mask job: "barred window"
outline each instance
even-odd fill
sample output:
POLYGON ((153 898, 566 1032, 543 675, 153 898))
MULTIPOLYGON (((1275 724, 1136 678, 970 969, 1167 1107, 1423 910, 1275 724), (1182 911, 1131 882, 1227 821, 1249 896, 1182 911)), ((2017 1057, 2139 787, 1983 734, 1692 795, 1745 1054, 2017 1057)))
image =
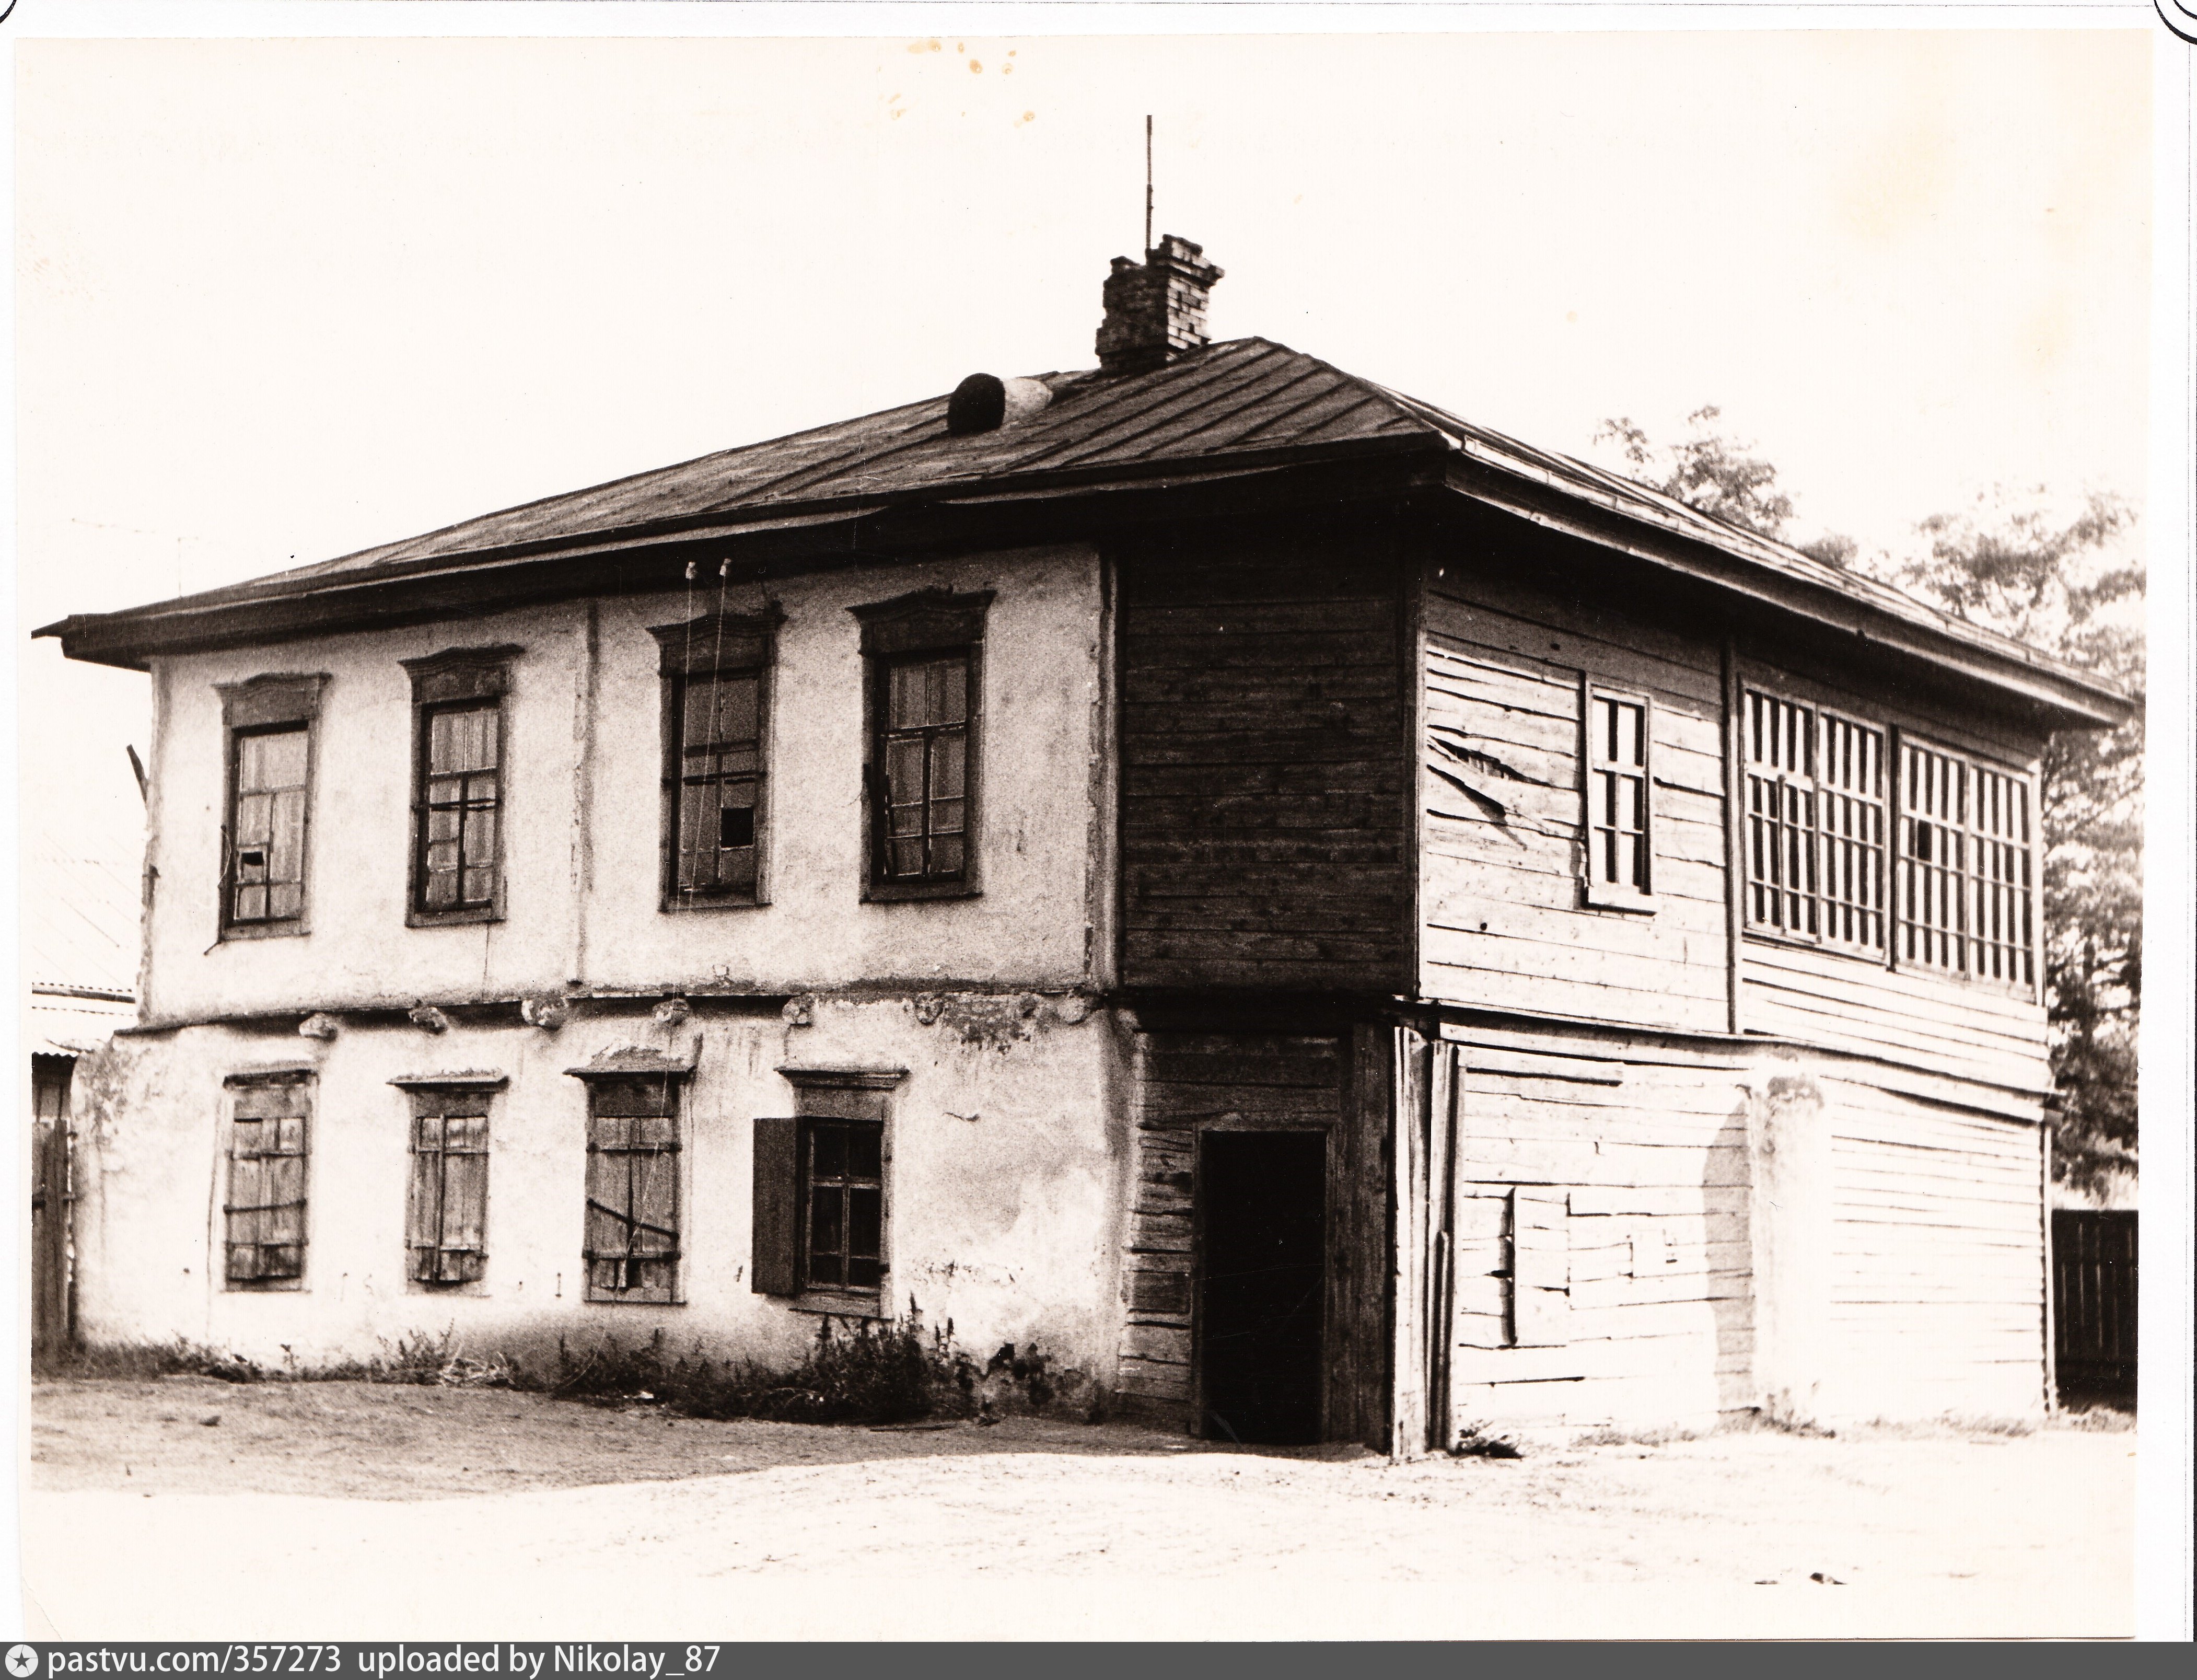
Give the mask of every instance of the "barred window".
POLYGON ((1885 948, 1887 802, 1884 732, 1806 704, 1750 690, 1746 697, 1748 918, 1752 925, 1786 935, 1881 953, 1885 948))
POLYGON ((672 1075, 653 1074, 629 1077, 589 1078, 584 1255, 590 1300, 669 1302, 675 1298, 681 1237, 680 1151, 680 1080, 672 1075))
POLYGON ((309 1075, 285 1073, 270 1075, 235 1075, 228 1080, 230 1104, 227 1192, 223 1205, 226 1279, 231 1288, 292 1283, 302 1280, 306 1239, 309 1075))
POLYGON ((1649 704, 1644 697, 1614 695, 1591 690, 1588 694, 1585 765, 1588 903, 1640 903, 1651 891, 1652 853, 1649 704))
POLYGON ((1927 746, 1906 742, 1903 748, 1899 877, 1900 957, 1907 962, 2023 987, 2034 985, 2032 851, 2030 788, 2026 779, 1927 746))
POLYGON ((412 1092, 411 1175, 408 1199, 407 1238, 409 1278, 422 1284, 442 1285, 478 1281, 484 1273, 490 1092, 478 1088, 444 1089, 422 1088, 412 1092))

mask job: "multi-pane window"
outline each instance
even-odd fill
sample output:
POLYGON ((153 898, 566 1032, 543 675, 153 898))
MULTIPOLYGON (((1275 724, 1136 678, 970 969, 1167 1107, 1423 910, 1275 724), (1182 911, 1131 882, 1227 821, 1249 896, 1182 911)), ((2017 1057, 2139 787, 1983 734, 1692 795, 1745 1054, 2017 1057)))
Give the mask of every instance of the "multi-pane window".
POLYGON ((224 937, 303 932, 305 925, 307 860, 314 733, 323 676, 282 674, 220 686, 227 744, 225 818, 220 897, 220 924, 224 937))
POLYGON ((414 1088, 411 1093, 411 1167, 407 1209, 408 1276, 416 1283, 432 1285, 461 1283, 480 1280, 485 1269, 490 1091, 472 1086, 455 1088, 414 1088))
POLYGON ((2029 784, 2025 779, 1914 743, 1902 744, 1899 957, 1904 961, 2027 988, 2034 983, 2032 816, 2029 784))
POLYGON ((1652 854, 1649 705, 1644 698, 1620 696, 1590 691, 1587 700, 1585 770, 1587 861, 1587 895, 1590 903, 1643 901, 1651 891, 1652 854))
POLYGON ((495 904, 501 793, 501 708, 493 702, 428 708, 424 713, 419 784, 420 851, 418 867, 418 910, 432 912, 488 908, 495 904))
POLYGON ((502 646, 453 650, 426 659, 405 661, 413 681, 415 715, 411 918, 415 922, 491 919, 502 912, 504 721, 502 699, 508 686, 507 663, 519 649, 502 646))
POLYGON ((803 1241, 804 1285, 810 1289, 875 1292, 881 1287, 883 1264, 882 1123, 816 1118, 803 1121, 803 1241))
POLYGON ((868 677, 869 746, 867 774, 869 810, 868 893, 883 898, 952 895, 976 889, 981 653, 989 592, 963 595, 929 589, 890 602, 856 607, 868 677))
POLYGON ((233 925, 293 921, 303 914, 304 836, 309 757, 307 726, 298 724, 232 734, 234 800, 230 834, 229 920, 233 925))
POLYGON ((716 902, 759 902, 765 826, 768 678, 779 616, 774 609, 756 615, 716 615, 651 630, 659 643, 665 699, 665 906, 670 907, 716 902))
POLYGON ((224 1277, 232 1287, 289 1283, 302 1280, 306 1239, 308 1121, 310 1115, 310 1075, 287 1072, 277 1075, 232 1076, 226 1083, 229 1106, 227 1187, 223 1203, 224 1277))
POLYGON ((965 855, 970 658, 965 654, 892 659, 884 667, 884 707, 878 757, 883 766, 883 878, 894 881, 957 880, 965 872, 965 855))
POLYGON ((588 1297, 594 1300, 667 1301, 675 1299, 681 1237, 680 1137, 681 1079, 673 1074, 589 1078, 584 1251, 588 1297))
POLYGON ((1749 690, 1745 696, 1747 911, 1750 924, 1790 936, 1881 952, 1885 937, 1886 774, 1883 732, 1800 703, 1749 690))

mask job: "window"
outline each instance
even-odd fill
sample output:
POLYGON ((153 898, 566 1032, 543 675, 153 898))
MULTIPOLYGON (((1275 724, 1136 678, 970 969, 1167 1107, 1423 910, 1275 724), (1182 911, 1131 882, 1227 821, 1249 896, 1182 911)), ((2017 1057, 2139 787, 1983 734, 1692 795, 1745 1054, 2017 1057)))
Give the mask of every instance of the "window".
POLYGON ((1811 705, 1750 690, 1745 693, 1747 920, 1758 930, 1879 953, 1885 949, 1886 775, 1884 733, 1811 705))
POLYGON ((495 919, 502 910, 503 698, 508 687, 508 662, 519 649, 501 646, 451 650, 429 658, 403 662, 412 678, 415 715, 412 876, 409 920, 416 924, 495 919))
POLYGON ((588 1295, 590 1300, 664 1302, 676 1300, 681 1229, 680 1133, 681 1071, 667 1069, 629 1075, 587 1075, 588 1090, 584 1248, 588 1295))
POLYGON ((310 1074, 287 1070, 275 1073, 233 1075, 226 1081, 230 1108, 227 1191, 223 1204, 226 1280, 231 1288, 297 1284, 302 1281, 304 1259, 310 1074))
POLYGON ((790 1117, 761 1117, 755 1121, 752 1278, 756 1292, 784 1296, 816 1310, 878 1316, 884 1312, 889 1272, 888 1123, 890 1092, 906 1075, 899 1069, 814 1069, 791 1068, 780 1070, 796 1086, 797 1114, 790 1117))
POLYGON ((494 1087, 483 1082, 449 1086, 414 1086, 410 1088, 411 1166, 407 1208, 408 1277, 414 1283, 430 1287, 478 1282, 485 1272, 490 1107, 494 1087))
POLYGON ((1902 743, 1899 957, 1903 961, 2026 988, 2035 985, 2030 787, 2026 779, 1927 746, 1902 743))
POLYGON ((779 611, 773 608, 757 616, 717 615, 651 630, 659 644, 665 703, 665 907, 673 909, 716 902, 761 903, 761 863, 764 831, 768 688, 779 611))
POLYGON ((314 731, 323 676, 270 675, 220 687, 227 738, 227 820, 223 845, 221 926, 224 937, 302 932, 304 925, 307 837, 314 731))
POLYGON ((804 1256, 803 1283, 806 1288, 876 1293, 881 1288, 883 1265, 882 1125, 877 1121, 812 1119, 803 1122, 803 1181, 804 1188, 802 1251, 804 1256))
POLYGON ((1626 907, 1650 907, 1652 884, 1651 784, 1649 764, 1652 711, 1646 698, 1606 693, 1590 687, 1586 695, 1586 750, 1584 756, 1586 807, 1586 898, 1588 904, 1626 907))
POLYGON ((977 827, 980 654, 989 592, 955 596, 936 589, 855 611, 862 623, 862 650, 868 669, 869 895, 873 898, 938 896, 974 891, 977 881, 977 827))

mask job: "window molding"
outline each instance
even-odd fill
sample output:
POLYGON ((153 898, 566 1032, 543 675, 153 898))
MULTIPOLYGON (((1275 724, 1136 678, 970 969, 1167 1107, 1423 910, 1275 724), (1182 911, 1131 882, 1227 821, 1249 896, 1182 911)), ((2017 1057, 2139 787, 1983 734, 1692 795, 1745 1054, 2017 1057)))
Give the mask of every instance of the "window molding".
POLYGON ((884 601, 849 607, 860 623, 864 699, 862 901, 898 902, 971 897, 981 895, 983 715, 983 654, 986 623, 995 593, 988 590, 957 594, 936 586, 884 601), (966 675, 962 759, 961 869, 951 874, 894 876, 887 871, 888 785, 884 762, 891 671, 896 663, 925 658, 965 658, 966 675))
POLYGON ((223 1078, 223 1181, 220 1212, 220 1271, 225 1291, 241 1294, 301 1292, 306 1289, 310 1242, 314 1070, 306 1068, 279 1067, 235 1071, 223 1078))
POLYGON ((783 1067, 778 1070, 795 1088, 793 1115, 758 1117, 755 1122, 755 1202, 751 1286, 756 1293, 774 1295, 795 1311, 861 1318, 889 1318, 892 1298, 893 1093, 908 1077, 903 1069, 783 1067), (878 1282, 875 1288, 819 1284, 811 1280, 811 1210, 815 1186, 811 1171, 814 1134, 819 1125, 874 1129, 878 1144, 878 1282))
MULTIPOLYGON (((214 685, 222 704, 223 780, 216 941, 302 936, 310 932, 312 812, 318 777, 318 723, 323 691, 329 679, 326 673, 268 673, 236 682, 214 685), (251 738, 296 732, 303 733, 304 753, 298 833, 298 910, 293 916, 242 918, 236 913, 241 846, 235 838, 239 827, 240 759, 242 741, 251 738)), ((264 849, 273 849, 271 834, 264 849)))
POLYGON ((1658 907, 1655 886, 1659 821, 1655 793, 1655 706, 1651 694, 1599 683, 1590 677, 1582 680, 1580 762, 1582 853, 1582 897, 1585 907, 1652 915, 1658 907), (1609 756, 1602 707, 1614 708, 1620 720, 1626 708, 1638 710, 1638 760, 1628 766, 1609 756), (1625 826, 1622 812, 1609 809, 1610 779, 1637 782, 1641 802, 1637 835, 1625 826), (1638 848, 1635 883, 1610 878, 1603 840, 1618 848, 1629 835, 1638 848))
POLYGON ((586 1090, 586 1162, 583 1208, 583 1297, 594 1304, 685 1305, 685 1236, 691 1196, 687 1156, 687 1086, 695 1063, 648 1049, 608 1051, 585 1066, 566 1069, 586 1090), (650 1181, 638 1160, 667 1156, 671 1164, 650 1181), (668 1223, 652 1225, 641 1216, 645 1210, 661 1213, 669 1200, 668 1223), (617 1167, 605 1164, 613 1156, 624 1157, 624 1183, 618 1186, 617 1167), (623 1225, 627 1240, 622 1248, 603 1240, 623 1225), (641 1243, 644 1226, 670 1241, 641 1243), (599 1190, 623 1193, 617 1202, 599 1198, 599 1190))
MULTIPOLYGON (((510 779, 510 735, 504 702, 510 691, 510 663, 525 651, 515 644, 448 648, 436 654, 399 662, 409 675, 412 692, 412 740, 409 790, 410 816, 406 895, 406 925, 418 927, 474 924, 504 920, 507 907, 506 856, 510 779), (426 904, 427 884, 429 753, 434 718, 443 711, 492 710, 496 736, 495 835, 486 866, 492 872, 493 885, 488 901, 437 909, 426 904)), ((461 854, 461 890, 462 894, 463 857, 461 854)))
MULTIPOLYGON (((659 857, 659 910, 670 913, 753 907, 768 904, 772 834, 771 744, 774 700, 776 635, 785 615, 773 601, 755 613, 711 613, 679 623, 649 628, 658 644, 661 703, 661 801, 659 857), (685 734, 686 696, 692 681, 734 679, 752 675, 756 685, 755 769, 745 779, 751 787, 752 878, 748 885, 681 886, 682 798, 692 787, 699 798, 702 785, 689 779, 685 734)), ((706 785, 721 788, 738 775, 726 772, 720 759, 715 779, 706 785)))

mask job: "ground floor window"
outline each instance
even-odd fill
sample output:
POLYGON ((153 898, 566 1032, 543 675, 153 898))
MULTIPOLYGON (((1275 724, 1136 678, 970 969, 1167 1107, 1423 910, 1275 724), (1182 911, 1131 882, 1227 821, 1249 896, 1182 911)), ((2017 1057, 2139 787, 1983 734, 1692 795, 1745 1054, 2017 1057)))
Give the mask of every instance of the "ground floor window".
POLYGON ((608 1301, 669 1301, 676 1299, 681 1218, 680 1080, 670 1074, 652 1073, 634 1076, 589 1078, 586 1188, 585 1255, 588 1299, 608 1301))
POLYGON ((310 1112, 310 1075, 302 1072, 232 1076, 227 1082, 229 1111, 226 1195, 223 1206, 226 1280, 232 1289, 294 1283, 303 1278, 306 1239, 308 1121, 310 1112))
POLYGON ((488 1090, 421 1088, 412 1091, 411 1165, 407 1214, 408 1276, 414 1282, 432 1286, 476 1282, 484 1275, 486 1259, 485 1231, 489 1162, 488 1143, 490 1093, 488 1090))
POLYGON ((875 1121, 810 1119, 803 1122, 803 1146, 804 1283, 808 1288, 876 1293, 881 1287, 883 1259, 882 1124, 875 1121))

